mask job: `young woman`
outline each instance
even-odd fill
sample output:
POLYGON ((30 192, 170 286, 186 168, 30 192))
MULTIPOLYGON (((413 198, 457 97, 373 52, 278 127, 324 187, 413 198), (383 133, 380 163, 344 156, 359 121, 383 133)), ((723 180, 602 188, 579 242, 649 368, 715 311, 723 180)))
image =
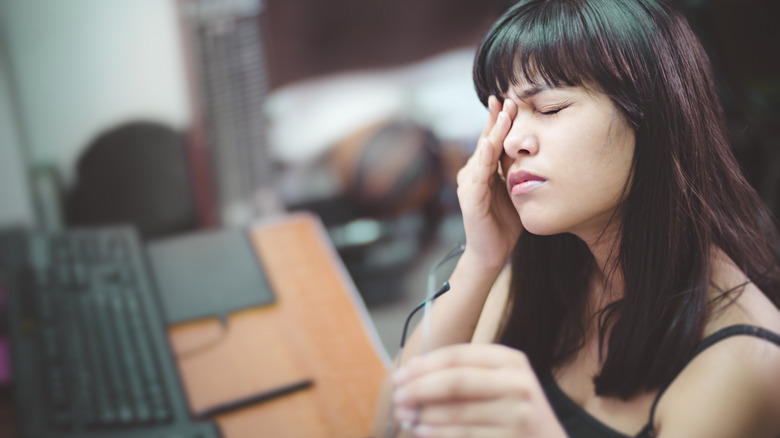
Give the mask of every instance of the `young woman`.
MULTIPOLYGON (((466 248, 450 278, 451 290, 433 305, 428 354, 406 354, 399 370, 389 377, 377 414, 376 435, 385 437, 387 420, 397 424, 403 436, 450 437, 779 437, 780 429, 780 273, 774 246, 778 243, 773 220, 743 176, 731 152, 707 57, 682 15, 664 0, 521 0, 494 25, 478 50, 473 74, 479 97, 489 109, 489 120, 473 155, 458 176, 458 191, 466 234, 466 248)), ((405 350, 410 353, 420 348, 421 333, 415 332, 405 350)))

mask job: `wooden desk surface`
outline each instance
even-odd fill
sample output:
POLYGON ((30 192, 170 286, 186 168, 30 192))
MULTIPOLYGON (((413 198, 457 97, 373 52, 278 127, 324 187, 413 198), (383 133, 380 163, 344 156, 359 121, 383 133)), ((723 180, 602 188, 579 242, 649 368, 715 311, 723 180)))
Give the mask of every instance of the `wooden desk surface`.
POLYGON ((329 240, 319 219, 309 214, 295 214, 257 224, 250 229, 250 235, 277 299, 275 304, 233 313, 224 329, 217 320, 201 321, 177 326, 169 331, 191 407, 195 411, 229 400, 307 378, 315 382, 311 388, 216 417, 224 438, 262 437, 285 438, 357 438, 370 436, 375 404, 389 362, 354 286, 329 240))

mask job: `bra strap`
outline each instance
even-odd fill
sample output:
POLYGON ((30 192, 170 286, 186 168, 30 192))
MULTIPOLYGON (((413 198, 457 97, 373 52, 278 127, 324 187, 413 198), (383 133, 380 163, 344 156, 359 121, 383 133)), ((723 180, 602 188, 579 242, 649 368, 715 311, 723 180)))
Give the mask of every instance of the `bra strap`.
MULTIPOLYGON (((713 345, 725 339, 735 336, 744 335, 756 337, 767 340, 779 346, 780 346, 780 335, 758 326, 743 324, 724 327, 702 340, 692 354, 687 363, 689 363, 702 352, 713 345)), ((655 436, 652 432, 655 421, 655 412, 660 399, 672 382, 663 387, 656 397, 652 406, 648 423, 640 436, 655 436)))

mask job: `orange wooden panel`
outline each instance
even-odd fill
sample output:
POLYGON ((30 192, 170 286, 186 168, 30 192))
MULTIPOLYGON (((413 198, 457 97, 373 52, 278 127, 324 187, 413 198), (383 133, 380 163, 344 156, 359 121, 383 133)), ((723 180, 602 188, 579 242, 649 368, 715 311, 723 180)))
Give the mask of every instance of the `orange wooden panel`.
POLYGON ((310 214, 298 214, 257 224, 251 228, 250 235, 277 299, 274 305, 244 310, 230 315, 226 332, 216 320, 201 321, 174 327, 170 333, 192 409, 196 410, 227 400, 306 378, 315 381, 310 388, 215 418, 225 438, 263 437, 356 438, 370 436, 375 404, 388 362, 360 298, 318 219, 310 214))
POLYGON ((178 359, 180 373, 184 382, 191 410, 195 412, 238 398, 265 392, 306 378, 297 365, 284 338, 280 338, 278 323, 279 315, 274 306, 245 310, 231 315, 224 329, 216 319, 174 327, 170 332, 173 347, 178 359))

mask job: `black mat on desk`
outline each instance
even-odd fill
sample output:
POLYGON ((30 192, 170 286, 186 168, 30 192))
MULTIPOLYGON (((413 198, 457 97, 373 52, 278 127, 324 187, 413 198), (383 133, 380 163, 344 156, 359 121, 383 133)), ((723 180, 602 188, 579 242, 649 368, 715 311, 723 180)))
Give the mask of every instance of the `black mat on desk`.
POLYGON ((222 229, 188 234, 178 237, 154 241, 147 244, 147 251, 158 288, 168 324, 172 324, 211 317, 226 318, 229 313, 241 309, 273 303, 275 298, 264 273, 262 264, 252 246, 247 232, 242 229, 222 229))

